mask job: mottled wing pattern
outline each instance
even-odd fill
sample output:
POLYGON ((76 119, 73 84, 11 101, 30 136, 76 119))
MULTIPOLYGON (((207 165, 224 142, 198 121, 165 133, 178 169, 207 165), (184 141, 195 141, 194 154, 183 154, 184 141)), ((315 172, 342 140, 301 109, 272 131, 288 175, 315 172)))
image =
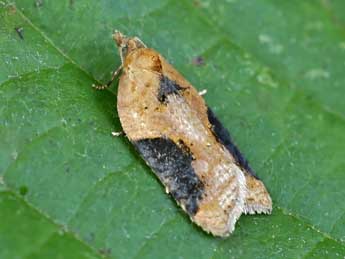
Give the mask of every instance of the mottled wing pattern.
POLYGON ((246 183, 247 193, 245 206, 244 213, 252 214, 259 213, 270 213, 272 209, 272 202, 270 196, 267 191, 263 183, 254 172, 250 166, 248 162, 241 153, 237 146, 234 144, 228 131, 222 124, 218 119, 211 109, 208 106, 208 119, 212 125, 212 129, 216 137, 226 148, 231 154, 234 158, 239 167, 241 168, 245 175, 246 179, 246 183))
POLYGON ((204 192, 204 185, 195 172, 192 163, 193 158, 188 149, 184 147, 182 143, 177 144, 170 139, 165 137, 160 138, 142 139, 134 142, 134 144, 145 160, 162 182, 167 188, 167 192, 170 192, 175 199, 186 210, 189 215, 194 215, 198 209, 198 201, 202 199, 202 195, 204 192))
POLYGON ((118 111, 124 131, 146 162, 152 169, 165 186, 167 190, 190 216, 192 220, 205 230, 215 235, 225 236, 233 231, 236 221, 242 213, 267 212, 271 211, 271 200, 262 182, 256 177, 246 161, 232 141, 229 134, 210 109, 208 109, 203 99, 189 82, 185 79, 155 51, 147 48, 138 48, 127 54, 123 66, 123 72, 120 80, 118 92, 118 111))

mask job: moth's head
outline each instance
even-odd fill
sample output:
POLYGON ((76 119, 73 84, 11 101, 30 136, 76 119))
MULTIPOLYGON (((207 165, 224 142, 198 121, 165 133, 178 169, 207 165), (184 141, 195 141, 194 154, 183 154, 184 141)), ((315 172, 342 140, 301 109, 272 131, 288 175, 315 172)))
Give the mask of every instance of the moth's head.
POLYGON ((113 38, 117 45, 122 62, 123 63, 125 59, 128 54, 136 49, 141 48, 146 48, 145 44, 138 38, 136 37, 128 37, 118 31, 115 31, 113 34, 113 38))

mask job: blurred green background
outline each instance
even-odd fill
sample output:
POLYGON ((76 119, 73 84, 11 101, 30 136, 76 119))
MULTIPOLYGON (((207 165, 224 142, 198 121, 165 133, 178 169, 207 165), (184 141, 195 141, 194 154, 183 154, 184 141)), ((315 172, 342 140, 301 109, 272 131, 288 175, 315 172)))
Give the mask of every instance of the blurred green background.
POLYGON ((0 258, 254 258, 345 258, 345 67, 345 0, 322 0, 192 1, 153 0, 133 1, 30 0, 2 1, 0 8, 0 258), (108 81, 112 70, 119 66, 120 60, 111 37, 114 28, 128 35, 138 36, 149 46, 159 50, 198 90, 207 89, 206 100, 227 128, 271 193, 275 207, 271 216, 241 216, 233 235, 226 239, 216 238, 206 234, 193 224, 176 205, 124 137, 113 138, 109 132, 121 130, 116 110, 116 82, 109 91, 98 92, 91 89, 91 84, 108 81))

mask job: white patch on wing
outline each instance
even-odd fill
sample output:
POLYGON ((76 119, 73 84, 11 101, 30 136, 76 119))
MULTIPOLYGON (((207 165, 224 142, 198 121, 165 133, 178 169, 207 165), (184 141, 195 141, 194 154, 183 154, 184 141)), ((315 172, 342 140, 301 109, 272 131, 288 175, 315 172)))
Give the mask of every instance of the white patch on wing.
MULTIPOLYGON (((235 202, 236 204, 231 212, 230 210, 229 212, 229 216, 227 226, 228 226, 229 234, 232 233, 235 228, 235 224, 238 219, 244 211, 245 203, 245 198, 247 194, 246 181, 244 174, 235 164, 232 164, 232 168, 230 169, 236 177, 236 181, 233 182, 235 182, 238 189, 237 197, 235 197, 235 200, 229 199, 227 200, 228 204, 235 202)), ((234 196, 230 196, 231 199, 234 196)))
POLYGON ((175 130, 179 133, 183 134, 189 139, 193 141, 201 142, 205 142, 209 138, 208 131, 204 126, 200 120, 195 114, 195 111, 191 109, 191 107, 186 103, 184 99, 179 96, 174 94, 167 95, 168 103, 168 108, 170 116, 170 120, 172 121, 174 125, 179 126, 175 130))
MULTIPOLYGON (((220 208, 228 212, 227 217, 226 232, 230 233, 234 230, 236 221, 245 210, 245 199, 247 191, 246 184, 246 180, 244 174, 240 168, 231 161, 233 160, 228 152, 220 148, 219 153, 222 156, 229 156, 228 162, 217 165, 217 167, 212 170, 213 177, 210 190, 211 189, 215 198, 217 197, 220 208)), ((191 108, 185 101, 184 99, 177 95, 173 94, 168 95, 168 107, 171 121, 178 126, 175 130, 179 133, 185 135, 187 139, 200 143, 206 143, 209 138, 209 131, 191 108), (170 102, 173 105, 169 105, 170 102)))

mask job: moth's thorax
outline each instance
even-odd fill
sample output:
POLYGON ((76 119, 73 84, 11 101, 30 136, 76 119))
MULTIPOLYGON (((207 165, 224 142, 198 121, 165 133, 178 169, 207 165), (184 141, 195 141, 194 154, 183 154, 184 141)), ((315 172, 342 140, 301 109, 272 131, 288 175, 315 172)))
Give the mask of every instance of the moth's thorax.
POLYGON ((138 48, 134 50, 128 53, 128 54, 124 60, 124 70, 133 69, 142 69, 147 70, 151 72, 161 72, 162 66, 160 60, 160 56, 155 50, 147 48, 138 48))

